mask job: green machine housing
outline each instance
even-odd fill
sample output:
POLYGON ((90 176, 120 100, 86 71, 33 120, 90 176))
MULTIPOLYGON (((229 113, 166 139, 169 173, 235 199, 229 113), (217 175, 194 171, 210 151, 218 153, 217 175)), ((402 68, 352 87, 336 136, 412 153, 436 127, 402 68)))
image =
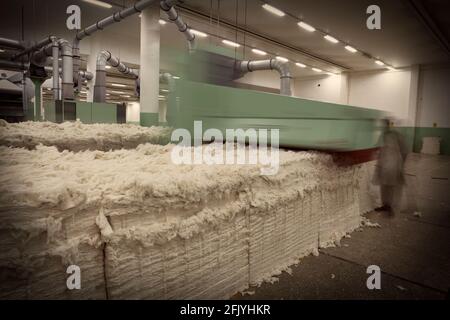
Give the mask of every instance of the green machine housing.
POLYGON ((299 149, 310 149, 341 152, 371 150, 378 148, 383 130, 385 113, 377 110, 317 101, 276 94, 191 81, 181 79, 176 80, 168 96, 167 120, 169 125, 174 128, 186 128, 193 137, 194 121, 202 121, 202 132, 210 128, 219 129, 225 138, 226 129, 247 129, 252 128, 279 129, 279 147, 299 149))
POLYGON ((84 123, 126 123, 126 106, 123 104, 101 103, 69 100, 57 100, 55 101, 51 101, 44 104, 45 120, 58 123, 61 123, 65 121, 74 121, 78 119, 84 123))

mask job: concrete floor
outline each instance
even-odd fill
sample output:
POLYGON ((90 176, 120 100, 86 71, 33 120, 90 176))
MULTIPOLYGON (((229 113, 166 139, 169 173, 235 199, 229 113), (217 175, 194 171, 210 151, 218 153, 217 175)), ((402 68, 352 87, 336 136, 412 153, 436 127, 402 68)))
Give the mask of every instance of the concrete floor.
POLYGON ((450 183, 450 156, 433 156, 417 154, 410 154, 405 167, 407 197, 405 208, 412 204, 408 212, 401 212, 392 217, 385 212, 372 212, 366 215, 372 221, 380 224, 382 228, 372 228, 366 227, 360 232, 356 231, 351 234, 351 238, 343 238, 340 247, 322 249, 319 256, 309 256, 302 259, 298 265, 292 267, 292 276, 284 272, 276 283, 263 283, 260 287, 248 289, 253 295, 235 295, 234 299, 450 299, 450 201, 449 197, 450 183), (366 272, 368 265, 376 265, 381 268, 381 290, 368 290, 365 282, 369 276, 366 272), (411 209, 421 211, 421 217, 413 216, 411 209))
POLYGON ((258 288, 251 288, 247 291, 255 291, 253 295, 235 295, 235 299, 444 299, 449 298, 450 273, 450 212, 430 212, 425 211, 420 218, 403 212, 391 218, 383 212, 373 212, 366 215, 372 222, 378 222, 382 228, 366 228, 361 232, 355 231, 350 238, 342 239, 341 247, 322 249, 318 257, 312 256, 305 257, 298 265, 292 267, 292 275, 284 273, 279 277, 279 281, 273 284, 265 283, 258 288), (378 265, 381 269, 381 290, 368 290, 366 286, 367 275, 366 268, 370 265, 378 265))
POLYGON ((381 228, 364 228, 362 232, 354 231, 349 238, 343 238, 340 247, 322 249, 319 256, 310 256, 303 258, 299 264, 292 267, 292 275, 284 273, 279 277, 279 281, 273 284, 264 283, 259 287, 251 288, 247 291, 254 291, 252 295, 235 295, 235 299, 448 299, 450 295, 450 215, 448 195, 449 181, 440 179, 432 183, 432 190, 422 184, 416 184, 416 188, 422 186, 429 191, 423 190, 414 193, 422 217, 415 216, 410 212, 401 212, 392 217, 385 212, 373 212, 366 215, 372 222, 380 223, 381 228), (382 273, 380 290, 369 290, 366 286, 367 275, 366 270, 368 265, 378 265, 382 273))

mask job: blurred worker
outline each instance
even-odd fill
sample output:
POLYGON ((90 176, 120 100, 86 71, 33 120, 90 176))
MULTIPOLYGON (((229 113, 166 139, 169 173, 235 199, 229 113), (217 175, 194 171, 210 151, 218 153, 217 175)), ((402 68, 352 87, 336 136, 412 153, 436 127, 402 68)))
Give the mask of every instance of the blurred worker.
POLYGON ((402 136, 396 131, 392 130, 390 121, 386 119, 386 127, 381 139, 382 144, 380 148, 377 167, 375 173, 374 182, 380 185, 382 203, 382 207, 376 210, 385 211, 388 211, 392 216, 399 207, 404 183, 403 168, 407 153, 402 136))

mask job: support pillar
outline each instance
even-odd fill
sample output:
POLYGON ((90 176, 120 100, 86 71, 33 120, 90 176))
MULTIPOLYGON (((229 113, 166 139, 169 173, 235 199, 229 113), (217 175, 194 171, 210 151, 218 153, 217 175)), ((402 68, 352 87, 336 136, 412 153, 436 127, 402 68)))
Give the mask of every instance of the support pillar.
POLYGON ((148 7, 142 11, 141 16, 140 55, 140 125, 147 126, 158 125, 159 119, 159 103, 158 99, 159 93, 159 80, 160 58, 160 26, 159 22, 160 14, 159 2, 148 7))

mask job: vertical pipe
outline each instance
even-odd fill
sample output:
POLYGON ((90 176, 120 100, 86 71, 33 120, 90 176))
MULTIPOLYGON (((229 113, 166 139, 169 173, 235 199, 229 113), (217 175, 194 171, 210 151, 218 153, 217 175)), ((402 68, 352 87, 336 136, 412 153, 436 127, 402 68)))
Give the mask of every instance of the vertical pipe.
POLYGON ((159 26, 160 10, 159 5, 151 5, 142 11, 141 20, 140 58, 140 122, 142 126, 150 126, 158 124, 159 118, 159 71, 160 67, 159 63, 160 57, 160 24, 159 26))
POLYGON ((72 48, 67 40, 60 40, 59 44, 61 48, 62 64, 62 99, 67 99, 72 100, 74 99, 73 80, 73 69, 72 48))
POLYGON ((54 100, 58 100, 60 99, 59 78, 59 49, 58 45, 56 41, 55 40, 52 44, 53 72, 53 76, 52 74, 53 80, 53 94, 54 100))

